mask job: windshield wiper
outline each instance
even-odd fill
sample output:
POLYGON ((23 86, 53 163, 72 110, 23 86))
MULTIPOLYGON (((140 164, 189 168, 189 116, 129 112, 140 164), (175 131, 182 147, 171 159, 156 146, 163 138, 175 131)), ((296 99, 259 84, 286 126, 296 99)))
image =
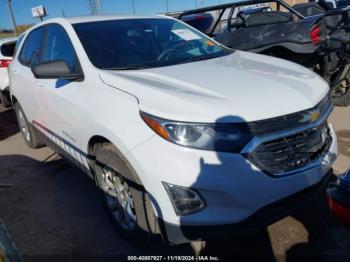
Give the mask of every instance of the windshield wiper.
POLYGON ((149 68, 148 66, 140 64, 130 64, 124 67, 115 67, 107 68, 103 68, 103 70, 134 70, 145 69, 149 68))

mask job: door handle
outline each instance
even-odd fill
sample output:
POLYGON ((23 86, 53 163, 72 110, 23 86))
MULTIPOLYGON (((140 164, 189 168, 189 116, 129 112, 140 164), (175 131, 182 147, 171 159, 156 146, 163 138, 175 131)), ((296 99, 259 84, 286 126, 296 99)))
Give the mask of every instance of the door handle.
POLYGON ((16 75, 20 75, 17 71, 13 71, 13 74, 16 75))

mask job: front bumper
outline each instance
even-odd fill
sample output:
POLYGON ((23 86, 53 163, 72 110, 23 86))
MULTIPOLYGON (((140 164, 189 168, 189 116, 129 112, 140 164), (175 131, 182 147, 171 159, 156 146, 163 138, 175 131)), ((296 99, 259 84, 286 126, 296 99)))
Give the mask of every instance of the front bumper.
POLYGON ((333 171, 332 168, 320 182, 312 186, 276 202, 268 205, 260 209, 255 213, 246 219, 236 223, 217 225, 197 226, 177 225, 161 221, 160 222, 169 242, 173 244, 179 244, 192 241, 226 239, 233 236, 246 236, 257 232, 287 216, 297 209, 305 205, 316 197, 321 192, 325 190, 329 181, 333 175, 333 171))
MULTIPOLYGON (((224 228, 228 225, 240 225, 240 223, 257 224, 269 224, 287 215, 290 211, 290 207, 296 204, 287 205, 287 199, 298 192, 311 191, 318 188, 320 184, 331 171, 331 167, 336 158, 337 152, 337 141, 335 133, 331 125, 330 126, 332 141, 328 151, 318 164, 307 166, 288 176, 272 177, 266 174, 240 154, 206 151, 187 148, 172 144, 157 136, 153 137, 128 153, 127 157, 137 172, 151 199, 155 213, 164 226, 164 230, 170 242, 178 244, 186 242, 208 232, 218 232, 220 228, 224 228), (185 187, 194 188, 199 192, 206 203, 206 208, 199 212, 183 216, 177 216, 167 193, 164 187, 163 182, 185 187), (263 213, 270 222, 266 223, 256 222, 255 217, 258 212, 261 219, 263 213), (273 210, 274 215, 264 210, 273 210), (194 229, 194 233, 187 233, 194 229)), ((296 197, 300 202, 304 202, 303 197, 296 197)))

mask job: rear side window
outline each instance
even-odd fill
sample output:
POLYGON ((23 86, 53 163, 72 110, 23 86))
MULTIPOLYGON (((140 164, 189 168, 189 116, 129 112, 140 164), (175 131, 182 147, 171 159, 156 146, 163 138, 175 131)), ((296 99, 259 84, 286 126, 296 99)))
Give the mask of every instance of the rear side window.
POLYGON ((13 42, 9 43, 4 43, 1 47, 1 55, 7 57, 12 57, 14 53, 16 42, 13 42))
POLYGON ((47 31, 44 51, 41 62, 45 62, 61 60, 65 61, 73 72, 76 71, 77 62, 74 49, 72 44, 64 28, 58 25, 49 25, 47 31))
POLYGON ((23 64, 28 66, 29 65, 34 54, 39 54, 41 49, 41 45, 43 32, 44 27, 40 27, 40 28, 33 30, 35 31, 30 32, 24 43, 21 54, 20 53, 19 61, 23 64))

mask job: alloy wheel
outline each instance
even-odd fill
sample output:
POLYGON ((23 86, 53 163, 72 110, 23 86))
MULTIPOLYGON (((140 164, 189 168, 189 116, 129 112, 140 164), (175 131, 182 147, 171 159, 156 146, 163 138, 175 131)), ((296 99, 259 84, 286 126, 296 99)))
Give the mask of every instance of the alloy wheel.
POLYGON ((23 110, 18 110, 18 120, 20 128, 25 139, 29 142, 31 141, 31 136, 29 130, 28 124, 22 111, 23 110))
POLYGON ((106 202, 114 218, 118 224, 126 230, 131 231, 136 227, 136 215, 133 198, 132 197, 129 186, 124 179, 117 175, 113 172, 109 170, 103 169, 103 175, 102 173, 103 183, 104 183, 103 187, 105 191, 105 196, 106 202))

